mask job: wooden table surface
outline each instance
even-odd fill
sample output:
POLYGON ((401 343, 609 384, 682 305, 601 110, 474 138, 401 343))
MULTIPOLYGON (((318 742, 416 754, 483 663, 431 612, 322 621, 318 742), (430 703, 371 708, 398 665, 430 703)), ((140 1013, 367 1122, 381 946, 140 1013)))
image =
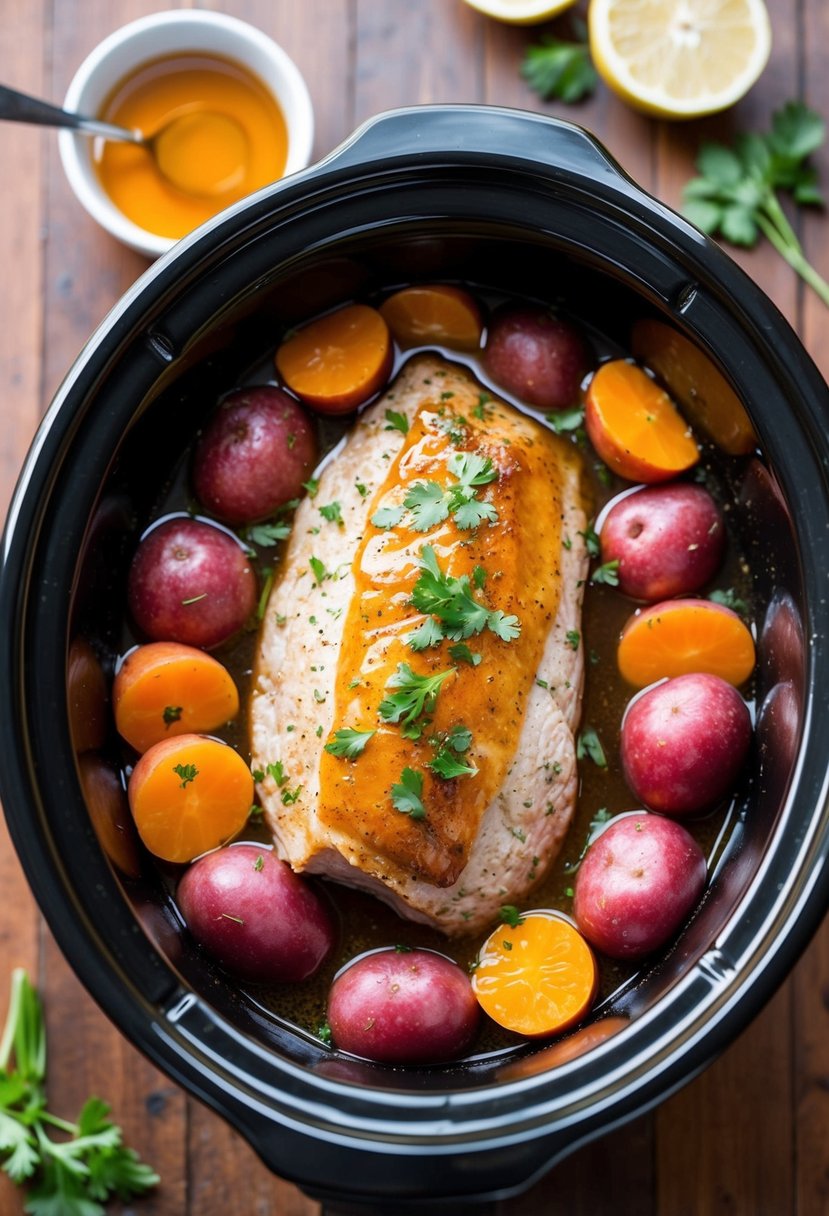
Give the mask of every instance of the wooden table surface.
MULTIPOLYGON (((497 1205, 498 1216, 707 1216, 825 1216, 829 1211, 829 927, 828 921, 775 999, 716 1064, 658 1110, 577 1153, 524 1196, 497 1205)), ((255 23, 284 46, 306 76, 317 114, 316 155, 328 153, 361 119, 401 104, 449 101, 492 102, 566 116, 596 132, 636 180, 675 207, 700 140, 767 125, 771 111, 789 98, 802 97, 829 117, 829 4, 824 0, 770 0, 775 43, 770 65, 751 94, 723 118, 682 125, 663 124, 634 114, 603 88, 577 107, 539 102, 518 76, 521 51, 539 32, 497 25, 455 0, 226 0, 209 6, 255 23)), ((156 1072, 110 1024, 69 971, 39 915, 4 829, 0 829, 0 1003, 4 1008, 10 968, 25 965, 44 993, 50 1037, 49 1091, 53 1110, 69 1116, 91 1092, 110 1101, 129 1141, 163 1176, 156 1193, 128 1208, 136 1216, 316 1216, 319 1206, 265 1170, 243 1140, 216 1117, 156 1072)), ((0 499, 4 508, 32 434, 59 381, 93 328, 147 264, 99 230, 75 201, 60 170, 54 133, 7 124, 0 129, 0 260, 5 288, 0 295, 0 499)), ((157 0, 1 0, 0 80, 33 94, 60 100, 74 71, 93 45, 117 26, 160 7, 157 0)), ((829 314, 811 293, 804 292, 787 266, 767 246, 739 258, 797 329, 825 374, 829 368, 829 314)), ((829 277, 829 217, 816 213, 799 222, 809 258, 829 277)), ((3 1175, 0 1194, 2 1216, 22 1212, 22 1198, 3 1175)), ((817 156, 829 188, 829 151, 817 156)))

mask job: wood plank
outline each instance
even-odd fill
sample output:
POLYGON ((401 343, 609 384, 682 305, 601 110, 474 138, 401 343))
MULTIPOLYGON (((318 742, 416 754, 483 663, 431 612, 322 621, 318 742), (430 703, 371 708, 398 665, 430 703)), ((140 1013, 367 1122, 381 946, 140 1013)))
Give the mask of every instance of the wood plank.
MULTIPOLYGON (((23 125, 1 124, 0 129, 0 155, 11 179, 0 193, 0 257, 8 287, 0 296, 0 389, 3 405, 3 438, 0 461, 0 512, 5 513, 20 467, 40 415, 43 318, 41 306, 43 273, 43 191, 48 134, 23 125)), ((12 968, 24 966, 33 981, 38 983, 41 921, 3 820, 0 824, 0 884, 4 895, 0 919, 0 1019, 6 1016, 12 968)), ((0 59, 5 83, 35 95, 43 94, 45 62, 42 34, 46 19, 43 0, 7 0, 0 28, 0 59)), ((0 1177, 0 1210, 7 1216, 19 1216, 23 1211, 24 1194, 3 1173, 0 1177)))

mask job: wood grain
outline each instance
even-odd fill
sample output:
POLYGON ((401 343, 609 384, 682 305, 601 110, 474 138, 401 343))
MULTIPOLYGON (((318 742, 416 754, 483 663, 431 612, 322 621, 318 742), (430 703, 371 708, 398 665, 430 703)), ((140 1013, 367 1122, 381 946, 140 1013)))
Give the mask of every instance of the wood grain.
MULTIPOLYGON (((829 116, 829 75, 825 68, 829 7, 821 0, 770 2, 775 38, 773 59, 756 89, 728 115, 686 126, 655 123, 627 109, 603 88, 577 107, 539 101, 518 74, 524 48, 541 32, 570 36, 570 17, 563 17, 541 31, 500 27, 456 0, 209 0, 209 6, 253 22, 283 44, 306 76, 316 111, 315 155, 324 155, 374 112, 401 105, 450 101, 482 101, 531 109, 573 120, 598 134, 632 177, 675 207, 702 139, 727 139, 738 129, 767 127, 771 110, 799 94, 829 116)), ((759 1018, 711 1069, 659 1109, 577 1152, 523 1196, 494 1205, 499 1216, 821 1216, 829 1211, 829 924, 824 926, 791 978, 759 1018)), ((91 1091, 110 1101, 130 1143, 163 1172, 163 1184, 152 1197, 118 1211, 157 1216, 316 1216, 321 1208, 288 1183, 271 1177, 244 1141, 217 1117, 168 1082, 122 1039, 81 988, 43 928, 4 829, 0 829, 0 1002, 5 1002, 10 968, 24 964, 44 989, 51 1040, 50 1093, 56 1111, 70 1116, 91 1091)), ((53 135, 7 124, 0 127, 0 150, 8 175, 0 194, 0 252, 7 288, 0 299, 0 380, 3 420, 0 496, 4 504, 44 405, 90 333, 146 263, 101 232, 75 201, 61 173, 53 135)), ((3 79, 18 88, 59 99, 81 58, 111 29, 160 6, 154 0, 4 0, 0 46, 3 79)), ((770 249, 759 248, 736 258, 798 329, 823 372, 829 370, 826 310, 770 249)), ((826 217, 817 212, 799 221, 808 256, 829 275, 826 217)), ((0 1178, 0 1213, 16 1216, 23 1211, 21 1193, 0 1178)), ((817 158, 828 183, 829 152, 817 158)))

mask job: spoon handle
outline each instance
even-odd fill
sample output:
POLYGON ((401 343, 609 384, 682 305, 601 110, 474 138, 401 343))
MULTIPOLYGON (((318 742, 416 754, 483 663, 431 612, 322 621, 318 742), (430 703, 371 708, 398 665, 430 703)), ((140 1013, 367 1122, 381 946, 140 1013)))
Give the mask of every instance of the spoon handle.
POLYGON ((91 135, 98 135, 108 139, 137 143, 144 143, 141 133, 75 114, 0 84, 0 120, 75 129, 91 135))

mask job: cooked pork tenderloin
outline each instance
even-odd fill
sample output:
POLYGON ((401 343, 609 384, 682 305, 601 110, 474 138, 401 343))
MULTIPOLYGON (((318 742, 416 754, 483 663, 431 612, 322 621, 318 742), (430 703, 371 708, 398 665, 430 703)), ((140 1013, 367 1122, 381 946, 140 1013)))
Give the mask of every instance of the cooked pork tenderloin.
POLYGON ((253 766, 266 774, 258 789, 279 854, 297 870, 320 874, 375 893, 407 917, 454 935, 480 931, 497 918, 500 905, 521 902, 546 873, 562 845, 575 806, 577 780, 573 734, 579 717, 583 670, 579 636, 582 590, 587 564, 580 464, 574 448, 513 407, 489 396, 465 368, 428 354, 411 358, 383 398, 366 410, 320 474, 317 494, 302 501, 266 610, 256 659, 250 717, 253 766), (417 677, 436 677, 425 688, 417 677))

